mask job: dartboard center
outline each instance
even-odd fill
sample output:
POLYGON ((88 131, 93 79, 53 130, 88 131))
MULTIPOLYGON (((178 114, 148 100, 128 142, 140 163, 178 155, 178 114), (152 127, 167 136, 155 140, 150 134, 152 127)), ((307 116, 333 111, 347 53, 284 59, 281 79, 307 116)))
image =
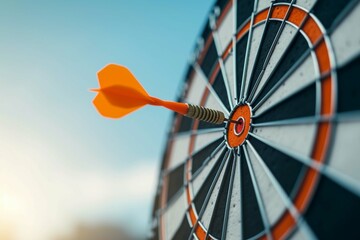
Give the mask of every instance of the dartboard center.
POLYGON ((225 137, 227 145, 230 148, 235 148, 240 146, 244 143, 247 138, 251 125, 251 119, 252 113, 251 108, 246 102, 245 104, 241 104, 236 106, 231 113, 229 119, 233 121, 230 122, 230 120, 226 126, 226 132, 225 137))

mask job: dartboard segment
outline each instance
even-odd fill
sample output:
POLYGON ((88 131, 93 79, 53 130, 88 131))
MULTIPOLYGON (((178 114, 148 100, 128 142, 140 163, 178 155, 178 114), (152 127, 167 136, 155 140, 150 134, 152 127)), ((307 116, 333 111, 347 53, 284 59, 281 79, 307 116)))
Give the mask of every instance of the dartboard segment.
POLYGON ((219 125, 205 123, 175 115, 166 148, 159 178, 159 185, 153 212, 155 239, 304 239, 354 238, 358 236, 357 225, 360 220, 360 166, 357 161, 360 130, 360 85, 358 79, 360 75, 360 32, 357 27, 360 20, 360 1, 294 0, 284 1, 224 0, 216 3, 209 14, 209 18, 194 50, 194 58, 189 67, 180 100, 223 111, 227 117, 238 122, 219 125), (249 109, 247 114, 239 109, 249 109))

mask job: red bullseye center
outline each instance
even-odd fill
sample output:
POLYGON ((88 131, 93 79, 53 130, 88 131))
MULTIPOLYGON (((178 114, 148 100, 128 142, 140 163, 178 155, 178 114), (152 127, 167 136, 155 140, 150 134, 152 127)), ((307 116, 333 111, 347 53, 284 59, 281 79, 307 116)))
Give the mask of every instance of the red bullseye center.
POLYGON ((234 130, 235 135, 239 135, 244 131, 245 125, 245 121, 243 117, 241 117, 237 119, 237 123, 235 123, 234 130))

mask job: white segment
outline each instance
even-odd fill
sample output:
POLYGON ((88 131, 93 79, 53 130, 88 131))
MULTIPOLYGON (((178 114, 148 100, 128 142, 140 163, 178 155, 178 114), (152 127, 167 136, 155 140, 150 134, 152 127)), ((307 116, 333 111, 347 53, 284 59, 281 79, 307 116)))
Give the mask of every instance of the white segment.
POLYGON ((341 66, 345 64, 360 53, 360 33, 359 29, 360 17, 360 2, 356 6, 337 27, 335 31, 331 35, 330 37, 335 54, 337 65, 341 66))
POLYGON ((265 83, 268 79, 270 75, 273 71, 276 66, 294 37, 295 37, 296 29, 292 26, 290 24, 286 24, 277 42, 273 52, 265 69, 264 73, 256 90, 255 95, 256 96, 259 92, 265 83))
POLYGON ((277 145, 284 147, 291 151, 301 154, 303 156, 310 156, 315 138, 317 128, 317 124, 304 124, 302 125, 288 125, 276 126, 256 127, 254 130, 254 134, 263 138, 269 140, 277 145))
POLYGON ((183 218, 178 216, 184 216, 186 212, 186 206, 187 208, 186 201, 185 192, 186 191, 182 190, 181 194, 177 200, 173 202, 172 201, 171 205, 166 208, 164 212, 163 216, 162 216, 166 224, 165 225, 165 233, 166 239, 173 239, 174 235, 180 226, 183 218))
POLYGON ((303 235, 305 234, 301 231, 297 229, 296 229, 294 233, 291 235, 289 239, 294 240, 307 240, 306 235, 303 235))
POLYGON ((329 166, 350 177, 357 181, 360 185, 360 163, 359 159, 360 153, 360 122, 339 122, 336 127, 336 132, 334 136, 334 143, 333 143, 329 158, 329 166))
POLYGON ((299 221, 295 230, 295 232, 285 239, 298 240, 304 240, 313 239, 317 239, 316 235, 314 233, 308 225, 305 220, 303 221, 299 221))
POLYGON ((219 177, 211 194, 210 198, 206 207, 203 215, 200 221, 207 229, 209 226, 212 214, 213 213, 216 201, 221 185, 222 181, 223 180, 225 171, 229 162, 228 159, 227 161, 224 165, 219 177))
POLYGON ((183 136, 185 137, 181 137, 174 139, 171 148, 171 152, 169 158, 169 165, 168 169, 170 170, 176 168, 176 167, 184 162, 188 156, 188 152, 190 141, 190 136, 183 136))
POLYGON ((263 112, 274 105, 295 92, 299 89, 316 80, 315 65, 312 56, 309 54, 305 61, 292 73, 286 81, 281 84, 273 94, 255 111, 255 115, 261 114, 263 112))
POLYGON ((295 4, 293 5, 297 6, 295 5, 299 6, 308 10, 309 10, 315 5, 316 1, 317 0, 297 0, 295 1, 296 5, 295 4))
POLYGON ((201 187, 208 175, 219 158, 221 154, 224 151, 220 150, 208 163, 196 177, 192 180, 192 185, 191 183, 192 189, 192 193, 194 197, 196 196, 201 187))
POLYGON ((214 133, 204 134, 196 136, 195 140, 195 144, 193 152, 195 153, 203 148, 207 145, 220 138, 223 137, 223 132, 212 132, 214 133))
POLYGON ((241 239, 242 235, 241 220, 241 205, 240 207, 241 201, 241 195, 240 164, 240 158, 238 157, 234 160, 236 160, 236 165, 234 178, 231 198, 230 203, 228 222, 226 234, 226 239, 241 239))
POLYGON ((234 58, 233 54, 229 54, 227 58, 224 62, 225 69, 229 83, 230 91, 232 93, 234 93, 234 87, 235 89, 234 82, 234 63, 233 65, 234 58))
POLYGON ((258 4, 257 11, 258 12, 264 9, 269 7, 271 3, 271 0, 258 0, 258 4))
MULTIPOLYGON (((246 70, 246 74, 245 89, 248 89, 248 86, 250 81, 251 73, 254 67, 256 56, 259 49, 259 47, 262 35, 263 35, 265 25, 264 23, 260 23, 262 24, 256 26, 253 30, 252 35, 252 40, 251 40, 249 53, 248 60, 248 65, 246 70)), ((250 89, 248 93, 249 95, 250 93, 250 89)), ((242 70, 245 71, 245 70, 246 69, 242 70)))
POLYGON ((209 92, 209 94, 204 105, 204 107, 210 108, 224 112, 223 109, 219 103, 219 102, 214 96, 214 95, 209 92))
POLYGON ((220 42, 220 52, 223 53, 226 48, 226 46, 230 43, 232 39, 233 23, 233 12, 231 8, 224 18, 221 24, 218 28, 218 34, 220 42))
POLYGON ((198 105, 200 103, 203 93, 206 88, 206 84, 204 84, 208 81, 200 78, 203 78, 204 77, 200 75, 195 71, 194 72, 194 76, 191 82, 190 88, 188 93, 186 97, 186 102, 198 105))
POLYGON ((275 224, 282 215, 286 209, 286 206, 282 200, 280 196, 274 187, 271 183, 271 181, 268 177, 263 168, 259 163, 251 148, 247 144, 246 146, 247 150, 249 154, 250 161, 252 166, 259 189, 261 197, 265 206, 266 214, 270 225, 275 224))
POLYGON ((292 240, 306 240, 306 238, 303 234, 303 233, 297 230, 296 231, 289 239, 292 240))

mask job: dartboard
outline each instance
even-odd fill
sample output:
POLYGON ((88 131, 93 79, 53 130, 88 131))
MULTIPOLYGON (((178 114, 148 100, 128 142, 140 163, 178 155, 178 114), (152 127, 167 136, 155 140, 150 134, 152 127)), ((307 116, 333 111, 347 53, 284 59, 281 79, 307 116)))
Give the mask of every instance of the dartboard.
POLYGON ((359 237, 360 211, 360 8, 359 1, 329 0, 278 0, 232 0, 216 2, 209 14, 209 18, 196 44, 180 95, 178 100, 222 111, 230 121, 222 125, 214 125, 175 114, 171 125, 160 171, 152 218, 152 238, 157 239, 349 239, 359 237))

